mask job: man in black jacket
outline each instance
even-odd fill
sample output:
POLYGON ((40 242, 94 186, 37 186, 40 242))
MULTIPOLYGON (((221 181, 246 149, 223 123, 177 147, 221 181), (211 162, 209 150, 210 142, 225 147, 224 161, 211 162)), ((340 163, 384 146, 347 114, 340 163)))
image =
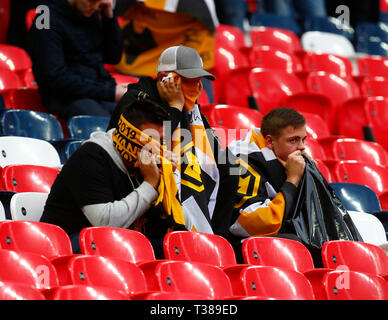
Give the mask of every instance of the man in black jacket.
POLYGON ((43 28, 34 22, 29 33, 29 41, 28 50, 33 63, 33 72, 38 84, 43 104, 49 112, 60 116, 65 119, 75 115, 85 114, 101 116, 110 116, 111 112, 115 107, 117 102, 126 91, 127 84, 117 84, 104 68, 104 64, 115 64, 119 62, 123 49, 121 31, 113 12, 112 0, 48 0, 43 3, 49 8, 49 29, 43 28))

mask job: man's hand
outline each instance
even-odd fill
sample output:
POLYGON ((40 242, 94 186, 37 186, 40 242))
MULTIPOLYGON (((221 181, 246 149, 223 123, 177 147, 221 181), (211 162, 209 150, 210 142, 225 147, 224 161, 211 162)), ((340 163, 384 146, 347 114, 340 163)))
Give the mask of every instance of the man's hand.
POLYGON ((155 188, 153 189, 157 189, 158 186, 160 181, 160 174, 158 166, 157 167, 156 155, 151 154, 150 152, 143 148, 142 151, 137 154, 138 164, 139 168, 144 180, 150 184, 155 188))
POLYGON ((163 80, 165 81, 160 81, 160 88, 161 98, 166 101, 169 105, 171 107, 176 108, 181 111, 182 111, 184 104, 184 97, 183 92, 181 86, 181 80, 180 76, 175 84, 174 77, 170 77, 170 78, 163 80))
POLYGON ((103 0, 100 6, 101 11, 105 16, 109 18, 113 18, 114 15, 113 10, 113 0, 103 0))
POLYGON ((297 150, 288 155, 287 161, 281 160, 283 159, 278 158, 278 161, 284 166, 286 173, 287 177, 286 181, 293 183, 297 188, 299 184, 302 177, 304 173, 305 167, 305 160, 302 155, 302 151, 298 150, 297 150))
POLYGON ((128 83, 120 83, 116 85, 115 94, 115 102, 118 102, 121 98, 127 91, 128 87, 128 83))

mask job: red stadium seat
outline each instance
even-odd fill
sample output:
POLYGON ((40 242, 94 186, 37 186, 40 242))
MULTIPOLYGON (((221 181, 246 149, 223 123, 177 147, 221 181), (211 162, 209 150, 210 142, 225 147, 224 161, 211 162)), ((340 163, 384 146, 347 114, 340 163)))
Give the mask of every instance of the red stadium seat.
POLYGON ((149 292, 137 294, 131 296, 131 300, 205 300, 210 299, 206 296, 204 296, 197 294, 181 292, 165 292, 159 291, 161 292, 149 292))
POLYGON ((120 228, 96 226, 98 227, 85 227, 81 232, 79 238, 81 253, 85 254, 117 258, 134 263, 142 262, 151 260, 155 260, 153 248, 150 242, 142 233, 132 230, 120 228))
POLYGON ((46 290, 51 290, 58 286, 58 279, 56 271, 54 267, 46 257, 35 253, 0 249, 0 261, 2 262, 2 266, 0 269, 0 277, 2 281, 21 283, 32 287, 41 290, 43 294, 46 294, 46 290))
POLYGON ((335 269, 340 266, 348 268, 348 270, 369 273, 376 275, 384 276, 388 275, 388 258, 384 250, 377 246, 369 243, 353 241, 347 241, 334 240, 325 242, 322 248, 322 260, 325 267, 335 269))
POLYGON ((9 98, 8 105, 6 105, 6 108, 31 110, 48 113, 47 109, 43 106, 40 94, 37 88, 19 88, 11 91, 9 98))
POLYGON ((360 75, 370 77, 379 76, 384 77, 388 77, 388 58, 379 56, 367 56, 365 57, 360 57, 357 61, 359 72, 360 75))
POLYGON ((306 120, 306 129, 308 137, 308 138, 313 139, 317 139, 330 136, 330 131, 328 127, 327 123, 325 123, 321 116, 317 114, 306 112, 300 112, 304 117, 306 120))
POLYGON ((350 77, 353 75, 353 71, 352 62, 347 58, 340 56, 326 53, 306 52, 303 57, 303 67, 306 72, 312 72, 323 71, 334 74, 341 77, 350 77))
POLYGON ((241 67, 234 69, 229 72, 229 76, 227 80, 224 84, 224 95, 226 104, 231 105, 242 107, 250 107, 250 98, 254 99, 253 98, 253 94, 251 88, 249 84, 249 74, 252 68, 250 67, 241 67))
POLYGON ((160 285, 161 291, 171 291, 195 294, 212 299, 224 299, 233 296, 232 286, 228 277, 221 268, 208 264, 196 262, 178 261, 167 261, 158 264, 155 271, 160 285))
POLYGON ((203 111, 207 117, 211 126, 219 126, 230 129, 234 129, 238 131, 242 129, 246 129, 246 133, 252 127, 260 127, 261 125, 262 115, 259 111, 251 109, 227 105, 215 105, 203 111))
POLYGON ((243 50, 247 49, 247 46, 245 42, 245 36, 243 32, 238 28, 231 25, 221 24, 220 24, 216 27, 215 34, 215 39, 216 47, 218 44, 223 45, 224 45, 231 48, 239 50, 243 50))
POLYGON ((9 70, 16 73, 21 81, 23 86, 26 86, 26 83, 24 81, 26 72, 31 69, 32 65, 31 59, 27 52, 23 49, 19 47, 11 45, 4 44, 0 44, 0 68, 9 70))
POLYGON ((128 295, 121 291, 105 287, 94 286, 86 285, 68 285, 59 287, 53 292, 52 300, 129 300, 128 295))
POLYGON ((16 192, 42 192, 49 193, 53 183, 60 171, 59 169, 49 167, 33 165, 11 165, 1 168, 0 175, 0 185, 3 191, 4 190, 16 192))
POLYGON ((276 107, 290 107, 302 112, 307 112, 320 115, 325 122, 332 123, 332 106, 330 100, 322 94, 310 93, 306 92, 303 85, 296 75, 280 71, 281 70, 266 70, 258 68, 254 68, 250 73, 249 78, 251 89, 260 111, 264 114, 276 107))
POLYGON ((10 95, 12 91, 13 90, 19 88, 23 86, 21 81, 16 73, 7 69, 2 69, 0 66, 0 93, 3 96, 6 107, 9 103, 10 95))
POLYGON ((36 15, 36 10, 35 8, 27 11, 25 17, 25 22, 26 28, 28 31, 31 27, 36 15))
POLYGON ((261 27, 255 27, 255 26, 251 28, 249 33, 251 38, 252 46, 257 46, 267 45, 274 48, 285 51, 289 52, 293 52, 301 50, 302 48, 299 37, 296 34, 289 30, 279 28, 267 27, 259 26, 261 27))
POLYGON ((382 278, 373 274, 350 271, 340 272, 342 271, 335 271, 327 273, 324 277, 323 282, 325 287, 328 300, 388 300, 388 282, 382 278))
POLYGON ((68 265, 69 274, 73 284, 84 285, 108 287, 109 288, 118 290, 130 295, 131 294, 147 291, 146 282, 144 275, 140 268, 134 264, 124 260, 99 256, 80 255, 69 260, 68 265))
POLYGON ((361 93, 366 96, 371 97, 381 96, 386 97, 388 96, 388 92, 387 88, 388 84, 388 80, 384 77, 378 76, 374 76, 376 77, 365 77, 361 83, 361 93))
POLYGON ((0 281, 0 300, 44 300, 46 299, 39 289, 33 287, 29 285, 15 282, 4 281, 0 281))
POLYGON ((366 185, 372 189, 378 196, 384 191, 388 190, 388 170, 386 167, 379 165, 367 164, 358 162, 353 160, 347 161, 338 161, 334 166, 334 182, 347 182, 366 185))
POLYGON ((315 139, 307 138, 305 141, 305 145, 306 151, 313 159, 326 160, 326 156, 325 151, 319 142, 315 139))
POLYGON ((217 235, 198 232, 184 231, 176 231, 167 233, 164 238, 164 251, 165 255, 168 260, 180 260, 194 262, 202 262, 222 267, 236 264, 236 259, 234 251, 230 243, 224 238, 217 235))
POLYGON ((327 181, 328 182, 332 182, 334 181, 333 178, 331 171, 327 165, 326 165, 324 161, 319 159, 315 159, 315 162, 316 160, 318 170, 319 170, 327 181))
POLYGON ((388 190, 383 192, 378 196, 381 207, 382 210, 387 211, 388 211, 388 190))
POLYGON ((251 266, 244 268, 241 272, 241 280, 247 296, 256 296, 287 300, 315 300, 314 292, 310 283, 306 277, 300 272, 288 269, 266 266, 251 266))
POLYGON ((269 46, 255 46, 250 50, 249 55, 249 61, 252 66, 265 69, 274 69, 281 70, 286 72, 291 73, 302 71, 303 67, 299 60, 294 54, 275 49, 269 46))
POLYGON ((213 81, 214 93, 215 98, 214 101, 218 103, 224 103, 225 99, 224 89, 225 90, 224 84, 229 81, 230 75, 230 71, 242 67, 249 67, 249 62, 247 57, 240 51, 221 44, 215 45, 214 62, 214 66, 211 71, 216 77, 216 81, 213 81))
POLYGON ((387 97, 371 97, 366 101, 365 108, 369 123, 372 128, 373 134, 376 141, 378 143, 388 152, 387 130, 388 112, 388 94, 387 97))

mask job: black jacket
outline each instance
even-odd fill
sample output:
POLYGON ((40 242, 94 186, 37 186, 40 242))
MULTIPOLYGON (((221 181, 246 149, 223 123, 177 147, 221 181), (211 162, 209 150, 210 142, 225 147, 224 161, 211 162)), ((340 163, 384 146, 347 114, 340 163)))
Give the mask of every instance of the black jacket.
POLYGON ((116 18, 110 19, 96 12, 89 18, 84 17, 73 9, 67 0, 47 0, 43 3, 49 7, 49 29, 39 29, 40 24, 35 22, 43 17, 37 16, 30 30, 28 37, 28 50, 33 63, 33 71, 44 103, 51 99, 67 99, 92 98, 97 100, 114 101, 116 81, 104 70, 104 64, 115 64, 119 62, 122 54, 122 34, 116 18))

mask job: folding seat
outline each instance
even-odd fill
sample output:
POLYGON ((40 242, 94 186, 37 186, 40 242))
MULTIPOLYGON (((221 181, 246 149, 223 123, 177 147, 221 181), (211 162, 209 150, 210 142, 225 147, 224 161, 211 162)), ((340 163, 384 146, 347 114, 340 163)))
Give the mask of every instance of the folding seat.
POLYGON ((245 41, 245 36, 243 32, 238 28, 234 26, 230 25, 223 24, 219 24, 216 28, 215 33, 215 41, 216 45, 220 44, 229 47, 234 48, 232 49, 242 50, 242 52, 248 48, 245 41))
POLYGON ((11 199, 10 205, 10 209, 12 220, 18 220, 39 221, 43 213, 44 207, 49 193, 31 192, 21 192, 15 194, 11 199))
POLYGON ((46 300, 45 296, 41 292, 40 290, 28 285, 16 282, 4 281, 0 281, 0 300, 46 300))
POLYGON ((214 57, 214 68, 210 71, 216 76, 216 80, 213 81, 214 95, 214 101, 218 103, 224 103, 225 99, 224 88, 224 84, 229 81, 230 75, 230 71, 242 67, 250 67, 249 62, 246 56, 238 50, 229 47, 225 45, 219 44, 215 46, 214 57))
POLYGON ((330 131, 327 124, 324 121, 321 117, 317 114, 306 112, 300 112, 304 117, 306 120, 306 129, 308 136, 309 139, 318 139, 331 136, 330 135, 330 131))
POLYGON ((260 111, 263 115, 275 107, 290 107, 302 112, 307 112, 320 115, 325 122, 331 123, 332 113, 332 106, 330 100, 322 94, 306 92, 305 88, 296 75, 280 71, 281 70, 266 70, 258 68, 253 68, 249 75, 249 81, 251 89, 260 111))
POLYGON ((312 257, 308 249, 301 243, 294 240, 274 237, 251 237, 244 240, 242 247, 242 252, 245 263, 249 265, 255 265, 277 267, 284 269, 288 269, 300 272, 308 279, 312 286, 316 299, 323 299, 325 298, 321 282, 322 276, 330 269, 322 268, 315 268, 312 257))
POLYGON ((315 300, 313 289, 307 278, 301 273, 297 271, 289 269, 267 266, 251 266, 244 268, 241 272, 241 280, 247 296, 257 296, 285 300, 315 300))
POLYGON ((250 86, 249 81, 249 75, 252 69, 249 65, 249 67, 241 67, 231 70, 227 79, 224 84, 224 96, 225 104, 230 105, 249 108, 257 108, 255 99, 253 97, 253 93, 250 86))
POLYGON ((388 95, 387 87, 388 81, 385 77, 379 76, 375 76, 373 77, 368 77, 364 78, 361 84, 361 91, 363 95, 370 97, 374 97, 378 96, 387 97, 388 95))
POLYGON ((0 249, 0 261, 2 262, 2 266, 0 269, 0 275, 1 281, 21 283, 32 287, 41 291, 45 295, 58 286, 58 280, 55 268, 47 258, 41 255, 34 253, 0 249))
POLYGON ((6 107, 9 109, 20 109, 29 110, 48 113, 47 109, 42 105, 41 97, 39 92, 37 88, 30 88, 25 87, 19 88, 13 90, 10 94, 8 105, 6 107))
POLYGON ((388 166, 388 154, 385 150, 380 144, 368 141, 358 139, 348 138, 331 138, 329 139, 320 139, 319 141, 324 150, 328 160, 332 160, 336 161, 343 160, 355 160, 358 162, 388 166))
POLYGON ((13 90, 24 86, 16 73, 10 70, 1 68, 1 65, 0 67, 0 93, 2 94, 4 102, 6 106, 9 104, 10 96, 11 95, 13 90))
POLYGON ((60 167, 61 165, 60 159, 57 151, 50 143, 44 140, 26 137, 10 136, 0 136, 0 167, 4 167, 10 165, 24 164, 45 166, 50 167, 60 167))
POLYGON ((324 243, 321 253, 324 266, 328 268, 335 269, 339 267, 344 268, 345 266, 348 270, 369 273, 386 277, 388 273, 388 258, 383 249, 376 245, 368 243, 355 241, 332 240, 324 243))
POLYGON ((143 273, 139 267, 132 263, 124 260, 108 257, 85 255, 79 255, 70 259, 68 263, 68 270, 72 283, 78 285, 97 286, 106 287, 122 291, 128 295, 137 293, 147 291, 146 281, 143 273))
POLYGON ((54 294, 53 292, 52 300, 129 300, 128 295, 121 291, 113 289, 106 287, 95 286, 85 285, 67 285, 65 286, 61 286, 55 289, 54 294))
POLYGON ((11 136, 19 136, 39 139, 49 141, 64 139, 62 128, 59 121, 52 115, 48 113, 29 110, 15 109, 6 109, 0 115, 0 126, 2 135, 11 136))
POLYGON ((359 73, 361 75, 370 77, 379 76, 384 77, 388 77, 388 58, 379 56, 367 56, 365 57, 360 57, 357 61, 359 73))
POLYGON ((85 115, 77 115, 79 116, 74 116, 68 119, 67 125, 70 138, 74 139, 83 140, 89 139, 91 133, 95 131, 105 131, 108 126, 109 122, 109 117, 104 117, 85 115))
POLYGON ((326 159, 326 156, 325 151, 319 142, 315 139, 307 138, 305 141, 305 149, 308 154, 315 160, 315 159, 324 160, 326 159))
POLYGON ((302 28, 293 17, 284 16, 272 13, 262 13, 258 12, 251 15, 249 20, 251 27, 258 26, 262 26, 276 28, 285 29, 290 31, 299 36, 302 32, 302 28))
POLYGON ((334 176, 335 182, 347 182, 367 185, 369 187, 379 196, 382 192, 388 189, 388 170, 385 166, 369 164, 362 163, 352 160, 346 161, 339 161, 335 164, 334 169, 334 176))
POLYGON ((388 282, 382 278, 373 274, 350 271, 333 271, 326 274, 323 280, 328 300, 388 300, 388 282))
POLYGON ((326 53, 308 52, 303 55, 303 67, 306 72, 312 72, 323 71, 334 74, 341 77, 351 77, 353 74, 353 68, 351 60, 347 58, 337 55, 326 53))
POLYGON ((351 58, 355 56, 355 50, 353 45, 351 41, 344 36, 339 34, 317 31, 308 31, 302 34, 301 39, 302 48, 307 51, 325 53, 333 54, 345 57, 351 58))
POLYGON ((49 193, 52 185, 60 171, 59 169, 50 167, 33 165, 21 165, 11 165, 1 168, 0 173, 0 188, 5 191, 22 192, 36 192, 49 193))
POLYGON ((243 129, 247 129, 245 135, 251 127, 260 127, 261 125, 262 115, 259 111, 247 108, 239 107, 228 105, 215 105, 210 108, 204 112, 207 117, 211 126, 219 126, 230 129, 235 129, 238 131, 243 129))
POLYGON ((0 55, 3 59, 0 59, 0 64, 1 68, 5 69, 9 69, 10 71, 15 72, 18 76, 23 86, 27 86, 24 82, 25 73, 30 69, 31 69, 32 65, 31 59, 28 53, 22 48, 17 46, 5 44, 0 44, 0 55))
POLYGON ((4 223, 0 224, 0 244, 1 248, 19 252, 30 252, 42 255, 50 259, 59 258, 57 257, 72 255, 72 249, 70 239, 64 230, 55 225, 41 222, 31 221, 15 221, 11 220, 4 223))
POLYGON ((160 285, 161 291, 171 291, 188 293, 200 295, 212 299, 223 299, 233 296, 232 286, 228 277, 222 269, 216 266, 210 264, 195 262, 177 261, 168 261, 160 263, 156 266, 155 272, 160 285))
POLYGON ((333 180, 333 179, 331 171, 328 167, 323 160, 317 159, 313 159, 316 161, 318 170, 319 170, 327 181, 328 182, 332 182, 333 180))
POLYGON ((364 212, 368 213, 372 213, 381 211, 379 199, 374 191, 369 187, 365 185, 361 184, 349 183, 337 182, 333 182, 328 185, 332 188, 347 210, 364 212))
POLYGON ((336 133, 338 132, 336 116, 336 112, 346 101, 360 96, 358 85, 350 78, 345 79, 334 74, 332 74, 322 71, 314 72, 308 74, 306 80, 306 85, 309 92, 315 93, 319 93, 328 97, 331 101, 333 107, 331 116, 331 122, 329 125, 331 132, 336 133))
POLYGON ((303 69, 302 65, 298 58, 292 53, 282 51, 271 47, 266 45, 267 46, 254 46, 250 51, 248 57, 251 65, 258 68, 269 69, 275 69, 284 71, 290 73, 295 73, 303 69))
MULTIPOLYGON (((386 138, 387 131, 386 126, 388 119, 388 94, 387 97, 371 97, 367 100, 365 105, 367 117, 373 132, 374 137, 376 142, 382 146, 388 152, 388 142, 386 138)), ((388 84, 388 81, 385 83, 388 84)))
POLYGON ((273 48, 276 48, 282 51, 289 52, 298 52, 302 49, 299 37, 296 34, 289 30, 285 29, 269 27, 259 26, 252 26, 249 32, 250 39, 253 47, 256 46, 269 46, 273 48))
POLYGON ((304 20, 304 28, 305 32, 312 32, 314 31, 330 33, 340 35, 346 37, 349 41, 353 41, 355 34, 355 30, 351 26, 351 25, 345 22, 341 19, 333 17, 319 17, 313 16, 315 17, 306 17, 304 20))

